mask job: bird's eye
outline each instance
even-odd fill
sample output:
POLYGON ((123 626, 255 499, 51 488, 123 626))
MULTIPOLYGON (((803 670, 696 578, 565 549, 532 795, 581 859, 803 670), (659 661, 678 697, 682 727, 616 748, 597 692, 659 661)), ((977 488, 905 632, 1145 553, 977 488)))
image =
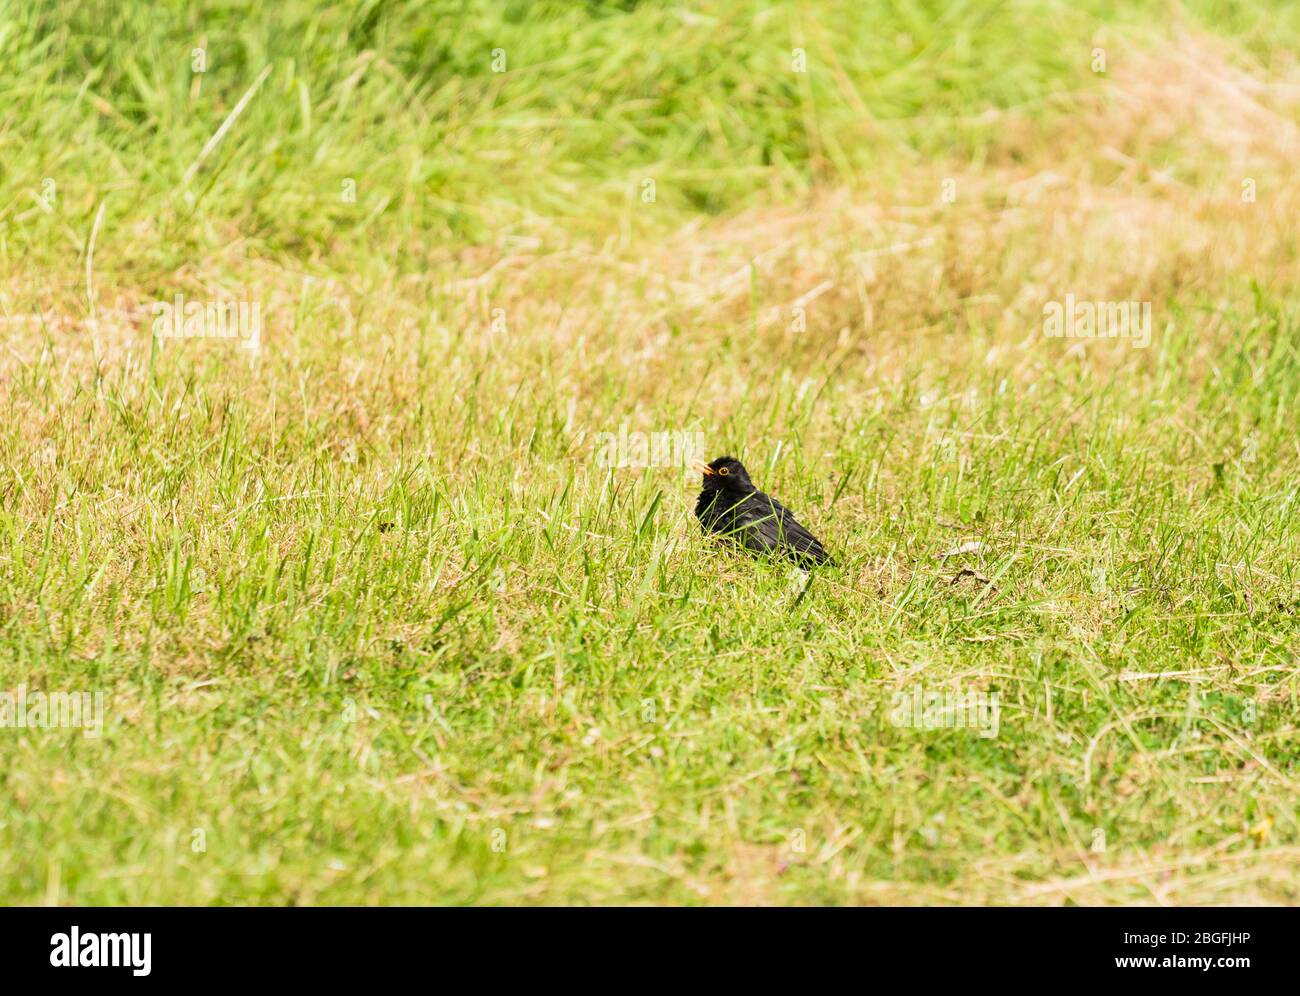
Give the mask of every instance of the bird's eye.
POLYGON ((718 470, 719 474, 723 476, 729 476, 729 470, 727 467, 723 467, 718 470))

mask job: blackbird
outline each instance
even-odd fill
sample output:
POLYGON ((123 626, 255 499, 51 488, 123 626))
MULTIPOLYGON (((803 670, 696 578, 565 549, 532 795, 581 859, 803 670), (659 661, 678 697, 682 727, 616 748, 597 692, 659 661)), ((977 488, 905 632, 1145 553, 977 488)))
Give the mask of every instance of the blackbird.
POLYGON ((695 511, 706 533, 722 535, 755 554, 783 556, 803 568, 834 562, 816 538, 804 528, 780 502, 756 488, 743 465, 733 457, 723 456, 706 465, 699 463, 693 468, 703 473, 703 488, 698 499, 695 511))

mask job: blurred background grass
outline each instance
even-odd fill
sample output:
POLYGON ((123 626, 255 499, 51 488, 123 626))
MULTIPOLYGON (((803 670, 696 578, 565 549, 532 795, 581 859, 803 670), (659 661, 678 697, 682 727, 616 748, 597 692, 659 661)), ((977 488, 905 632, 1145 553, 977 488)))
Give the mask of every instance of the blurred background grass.
POLYGON ((248 253, 316 258, 348 253, 349 265, 418 268, 450 248, 563 229, 600 238, 617 225, 675 225, 687 217, 798 199, 815 186, 885 180, 918 160, 949 156, 979 164, 1003 129, 999 108, 1037 117, 1068 114, 1081 91, 1096 85, 1089 44, 1130 25, 1158 25, 1165 17, 1206 22, 1241 39, 1267 65, 1293 56, 1300 18, 1296 5, 1282 2, 1003 2, 777 3, 730 0, 687 7, 676 3, 514 3, 381 0, 353 4, 201 2, 62 2, 29 4, 6 1, 0 20, 0 256, 56 264, 81 254, 98 205, 105 201, 101 266, 155 277, 239 238, 248 253), (271 74, 200 168, 193 169, 200 150, 266 67, 271 74), (661 212, 631 210, 643 179, 655 179, 661 212), (791 72, 796 47, 818 72, 791 72), (203 49, 204 73, 191 72, 195 49, 203 49), (356 183, 356 203, 341 196, 347 179, 356 183), (36 203, 50 179, 57 196, 36 203), (492 71, 497 51, 504 53, 505 72, 492 71))

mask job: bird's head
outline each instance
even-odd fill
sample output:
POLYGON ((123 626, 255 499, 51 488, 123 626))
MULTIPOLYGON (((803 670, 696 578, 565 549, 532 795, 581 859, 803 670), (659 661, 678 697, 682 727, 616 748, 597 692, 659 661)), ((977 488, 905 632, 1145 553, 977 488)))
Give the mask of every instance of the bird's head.
POLYGON ((747 493, 756 490, 745 468, 741 462, 730 456, 724 456, 716 459, 707 465, 698 460, 693 468, 703 475, 704 491, 727 491, 737 493, 747 493))

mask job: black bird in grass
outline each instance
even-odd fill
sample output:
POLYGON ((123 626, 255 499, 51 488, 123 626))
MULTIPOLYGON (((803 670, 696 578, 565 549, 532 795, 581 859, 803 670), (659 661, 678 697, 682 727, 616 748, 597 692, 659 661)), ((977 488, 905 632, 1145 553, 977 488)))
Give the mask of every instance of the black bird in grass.
POLYGON ((834 562, 816 538, 804 528, 780 502, 756 488, 743 465, 733 457, 723 456, 706 465, 698 464, 695 468, 703 474, 703 487, 696 505, 696 514, 706 532, 727 537, 755 554, 787 557, 802 569, 834 562))

